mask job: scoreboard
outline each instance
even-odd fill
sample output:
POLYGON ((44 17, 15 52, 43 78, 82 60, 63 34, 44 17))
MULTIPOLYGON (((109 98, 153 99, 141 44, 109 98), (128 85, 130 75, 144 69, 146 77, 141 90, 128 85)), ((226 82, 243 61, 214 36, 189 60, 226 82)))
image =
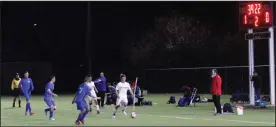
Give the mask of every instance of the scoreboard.
POLYGON ((273 2, 265 1, 259 2, 255 1, 257 2, 243 2, 239 4, 239 23, 241 28, 250 28, 248 29, 255 28, 260 28, 273 26, 274 20, 273 22, 274 18, 273 16, 275 11, 273 8, 273 2))

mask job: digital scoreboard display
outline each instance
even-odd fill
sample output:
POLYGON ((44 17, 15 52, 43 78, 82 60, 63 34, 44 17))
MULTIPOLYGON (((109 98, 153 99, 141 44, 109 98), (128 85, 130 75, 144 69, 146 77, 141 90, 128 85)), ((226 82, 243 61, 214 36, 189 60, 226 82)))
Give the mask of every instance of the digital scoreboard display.
POLYGON ((245 28, 260 28, 273 26, 273 12, 274 14, 273 6, 273 2, 259 2, 255 1, 257 2, 244 2, 239 4, 239 16, 240 27, 245 28))

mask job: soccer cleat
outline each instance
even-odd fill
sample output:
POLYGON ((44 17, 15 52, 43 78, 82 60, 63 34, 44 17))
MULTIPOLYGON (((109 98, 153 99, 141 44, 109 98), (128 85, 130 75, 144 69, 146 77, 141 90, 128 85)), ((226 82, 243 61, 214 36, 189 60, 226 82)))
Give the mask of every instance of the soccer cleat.
POLYGON ((97 114, 100 114, 100 112, 101 111, 97 110, 97 114))
POLYGON ((115 116, 113 114, 112 118, 115 119, 115 116))
POLYGON ((21 100, 18 100, 19 107, 21 108, 21 100))
POLYGON ((92 108, 90 106, 89 112, 92 113, 92 108))
POLYGON ((124 110, 123 113, 126 117, 127 115, 127 114, 124 110))
POLYGON ((46 108, 44 111, 46 116, 47 116, 47 113, 46 108))
POLYGON ((220 116, 222 114, 220 113, 215 113, 214 116, 220 116))
POLYGON ((31 111, 30 115, 34 115, 36 113, 32 112, 31 111))
POLYGON ((56 119, 53 118, 48 119, 54 121, 56 119))
POLYGON ((84 120, 81 120, 80 123, 84 124, 84 120))
POLYGON ((75 122, 76 125, 80 125, 80 122, 78 121, 75 122))

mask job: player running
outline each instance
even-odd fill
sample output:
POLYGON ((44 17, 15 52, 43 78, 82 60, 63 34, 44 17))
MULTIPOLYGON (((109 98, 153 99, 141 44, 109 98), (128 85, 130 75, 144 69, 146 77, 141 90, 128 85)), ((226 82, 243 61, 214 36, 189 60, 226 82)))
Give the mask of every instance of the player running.
POLYGON ((83 82, 79 87, 75 97, 74 98, 72 102, 72 104, 76 103, 77 107, 78 108, 76 109, 81 111, 76 121, 75 122, 78 126, 80 123, 84 124, 84 119, 85 117, 89 112, 88 106, 86 100, 85 102, 85 98, 88 94, 88 96, 92 97, 89 86, 87 85, 90 81, 90 80, 89 76, 86 76, 84 80, 84 84, 83 82))
POLYGON ((26 71, 24 74, 24 78, 22 78, 19 84, 19 86, 24 95, 26 99, 26 106, 25 115, 28 115, 29 112, 29 115, 34 115, 34 112, 31 111, 31 106, 30 101, 31 91, 35 90, 34 89, 34 86, 31 78, 29 78, 29 73, 26 71))
POLYGON ((97 114, 100 114, 98 102, 97 100, 98 98, 96 94, 97 92, 98 94, 97 88, 95 86, 94 82, 92 80, 92 76, 89 76, 89 80, 90 80, 88 84, 87 84, 90 88, 91 89, 90 92, 92 96, 93 97, 88 96, 89 99, 90 113, 92 113, 92 103, 94 100, 94 102, 96 106, 97 114))
POLYGON ((125 115, 127 115, 126 111, 125 110, 127 106, 128 102, 127 95, 127 91, 129 91, 130 92, 132 97, 134 97, 133 93, 130 87, 130 85, 127 81, 126 83, 126 77, 124 74, 120 76, 121 80, 117 85, 116 88, 116 93, 117 99, 115 108, 113 114, 113 118, 115 118, 116 113, 118 109, 120 106, 120 105, 122 106, 122 110, 125 115))
POLYGON ((54 84, 56 80, 55 76, 51 76, 50 79, 50 81, 46 84, 44 98, 45 103, 50 107, 48 108, 45 109, 45 111, 44 109, 46 116, 49 111, 50 113, 49 120, 56 120, 53 118, 54 112, 56 110, 56 106, 54 100, 53 101, 53 96, 56 97, 57 97, 57 94, 53 93, 54 88, 54 84))

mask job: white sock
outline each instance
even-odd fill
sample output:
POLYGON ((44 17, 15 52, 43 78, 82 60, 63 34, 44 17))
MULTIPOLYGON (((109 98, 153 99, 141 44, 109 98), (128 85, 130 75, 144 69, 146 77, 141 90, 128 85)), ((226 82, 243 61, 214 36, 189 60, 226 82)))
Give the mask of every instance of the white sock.
POLYGON ((122 111, 124 112, 126 108, 125 106, 122 106, 122 111))
POLYGON ((99 110, 99 105, 96 105, 96 108, 98 112, 99 110))
POLYGON ((115 109, 114 107, 113 114, 115 115, 117 111, 116 107, 115 109))

